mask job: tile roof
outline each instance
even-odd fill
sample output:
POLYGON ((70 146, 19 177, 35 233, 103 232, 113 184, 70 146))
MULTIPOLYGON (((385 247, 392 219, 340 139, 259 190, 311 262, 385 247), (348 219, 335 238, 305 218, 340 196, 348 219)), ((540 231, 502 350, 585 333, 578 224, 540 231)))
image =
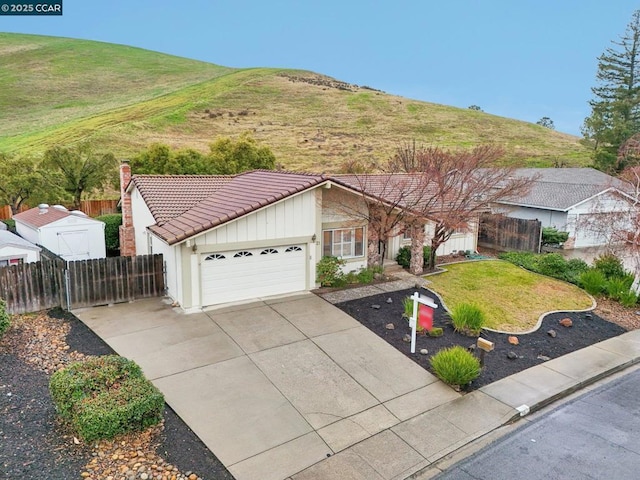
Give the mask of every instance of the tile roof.
POLYGON ((542 208, 547 209, 565 211, 582 202, 613 188, 622 191, 628 190, 629 186, 624 182, 592 168, 523 168, 514 170, 514 176, 520 178, 532 178, 531 187, 528 193, 513 199, 506 199, 500 203, 542 208))
POLYGON ((48 206, 42 214, 38 206, 17 214, 13 216, 14 219, 31 226, 38 228, 68 217, 70 214, 69 210, 56 208, 48 206))
POLYGON ((257 170, 231 177, 211 194, 184 212, 160 225, 154 225, 148 228, 171 245, 275 202, 294 194, 311 188, 327 180, 323 175, 303 174, 298 173, 257 170))
POLYGON ((435 197, 437 190, 437 185, 429 183, 425 184, 425 176, 405 173, 394 173, 392 174, 377 174, 355 175, 346 174, 332 175, 330 179, 338 183, 364 193, 369 196, 385 201, 391 204, 407 208, 417 214, 426 211, 435 212, 450 203, 440 199, 436 202, 435 197))
POLYGON ((131 182, 137 188, 158 224, 162 224, 180 215, 211 195, 234 178, 230 176, 164 175, 133 175, 131 182))
POLYGON ((5 230, 0 230, 0 247, 10 246, 14 246, 19 247, 40 251, 42 249, 34 244, 15 234, 5 230))

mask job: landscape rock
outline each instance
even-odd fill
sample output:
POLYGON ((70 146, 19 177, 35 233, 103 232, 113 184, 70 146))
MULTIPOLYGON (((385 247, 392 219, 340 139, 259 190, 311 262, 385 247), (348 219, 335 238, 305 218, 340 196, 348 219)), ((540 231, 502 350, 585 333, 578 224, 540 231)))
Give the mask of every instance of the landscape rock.
POLYGON ((403 341, 409 343, 411 342, 411 335, 407 334, 406 333, 403 337, 403 341))
POLYGON ((393 303, 393 299, 389 297, 388 299, 387 297, 386 303, 389 304, 393 303))
POLYGON ((538 354, 537 359, 544 361, 546 361, 550 360, 550 357, 543 355, 539 355, 538 354))
POLYGON ((571 327, 573 323, 571 319, 569 318, 564 318, 559 321, 559 324, 565 327, 571 327))
POLYGON ((517 345, 519 344, 519 340, 518 337, 514 336, 509 336, 508 338, 508 342, 513 345, 517 345))
POLYGON ((592 319, 593 317, 593 315, 589 313, 588 313, 584 315, 585 317, 585 319, 592 319))
POLYGON ((512 351, 509 351, 507 354, 507 358, 511 360, 517 359, 518 357, 516 353, 512 351))
POLYGON ((553 338, 556 338, 557 334, 555 330, 552 329, 548 331, 547 330, 547 334, 553 338))
POLYGON ((378 310, 382 307, 378 304, 374 304, 370 306, 372 307, 370 308, 378 310))
POLYGON ((428 351, 426 348, 424 348, 420 350, 420 354, 424 355, 428 355, 429 352, 428 351))
POLYGON ((467 350, 470 352, 474 352, 476 350, 477 346, 475 343, 468 345, 467 350))
POLYGON ((385 325, 385 329, 389 330, 393 330, 395 329, 395 325, 393 323, 389 323, 385 325))

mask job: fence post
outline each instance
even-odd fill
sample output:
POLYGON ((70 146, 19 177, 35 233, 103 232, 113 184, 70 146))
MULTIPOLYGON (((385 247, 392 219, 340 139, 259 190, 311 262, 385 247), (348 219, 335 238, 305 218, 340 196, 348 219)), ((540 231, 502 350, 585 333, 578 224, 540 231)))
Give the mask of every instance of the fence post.
POLYGON ((68 268, 65 268, 63 272, 64 274, 64 286, 66 305, 66 310, 69 311, 71 310, 70 288, 70 277, 68 268))

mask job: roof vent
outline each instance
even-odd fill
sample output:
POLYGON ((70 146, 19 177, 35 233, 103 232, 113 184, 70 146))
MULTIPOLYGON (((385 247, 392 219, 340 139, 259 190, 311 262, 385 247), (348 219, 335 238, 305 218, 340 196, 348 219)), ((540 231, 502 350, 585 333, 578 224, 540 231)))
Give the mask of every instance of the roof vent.
POLYGON ((64 212, 68 211, 66 207, 56 204, 58 205, 54 205, 51 207, 57 210, 64 211, 64 212))
POLYGON ((81 217, 87 217, 87 215, 83 212, 79 210, 74 210, 69 213, 72 215, 73 215, 81 217))
POLYGON ((43 203, 38 205, 39 213, 40 215, 48 213, 49 204, 43 203))

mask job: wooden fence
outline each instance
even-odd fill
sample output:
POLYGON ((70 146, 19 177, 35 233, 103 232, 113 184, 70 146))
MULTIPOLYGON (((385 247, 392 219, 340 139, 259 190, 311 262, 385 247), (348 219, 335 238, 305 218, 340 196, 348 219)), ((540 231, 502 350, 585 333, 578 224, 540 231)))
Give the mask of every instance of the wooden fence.
POLYGON ((0 298, 6 299, 8 312, 13 314, 30 312, 59 306, 69 310, 76 308, 131 301, 136 299, 163 295, 165 290, 162 254, 132 257, 117 257, 69 262, 59 259, 49 259, 45 257, 40 262, 23 264, 0 268, 0 298))
POLYGON ((493 214, 486 214, 481 216, 478 239, 478 246, 504 251, 528 251, 539 253, 541 246, 541 235, 542 231, 541 222, 537 220, 530 220, 507 217, 503 215, 493 214))
MULTIPOLYGON (((107 214, 118 213, 117 204, 119 200, 81 200, 80 210, 82 211, 92 218, 107 214)), ((8 219, 12 218, 11 206, 5 205, 0 208, 0 220, 8 219)), ((20 208, 20 212, 27 210, 32 207, 24 205, 20 208)), ((75 208, 71 205, 65 205, 69 210, 73 210, 75 208)))

